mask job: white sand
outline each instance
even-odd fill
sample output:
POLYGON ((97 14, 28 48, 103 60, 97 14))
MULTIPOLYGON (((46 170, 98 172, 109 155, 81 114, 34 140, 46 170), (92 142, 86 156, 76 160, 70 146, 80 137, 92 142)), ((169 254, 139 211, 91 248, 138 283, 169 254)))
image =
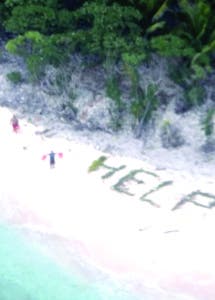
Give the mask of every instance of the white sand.
MULTIPOLYGON (((194 191, 199 190, 215 195, 214 184, 214 179, 200 174, 193 175, 186 171, 158 170, 147 162, 125 157, 112 156, 108 158, 107 165, 118 167, 125 164, 127 167, 105 181, 100 177, 108 172, 104 168, 92 173, 88 173, 88 168, 93 161, 103 154, 91 146, 63 139, 56 138, 48 139, 34 134, 37 128, 23 120, 20 121, 21 127, 21 132, 17 134, 13 133, 9 123, 12 112, 2 107, 0 113, 0 136, 1 142, 0 169, 1 195, 0 202, 1 218, 16 225, 37 229, 46 232, 53 232, 70 239, 80 241, 86 249, 89 259, 94 263, 124 278, 128 278, 132 281, 142 280, 145 286, 180 293, 182 299, 188 299, 215 300, 215 262, 214 258, 215 246, 213 234, 215 222, 213 210, 198 207, 190 203, 185 204, 182 208, 175 211, 170 211, 182 197, 194 191), (115 191, 110 187, 129 172, 140 168, 157 174, 160 178, 155 178, 142 173, 135 177, 145 180, 144 184, 129 183, 128 188, 136 195, 130 196, 115 191), (140 196, 167 179, 175 183, 147 197, 159 204, 161 208, 153 207, 148 203, 139 200, 140 196), (51 150, 64 153, 64 158, 57 158, 56 169, 50 170, 48 160, 42 161, 41 156, 51 150)), ((206 198, 198 196, 199 201, 207 203, 206 198)))

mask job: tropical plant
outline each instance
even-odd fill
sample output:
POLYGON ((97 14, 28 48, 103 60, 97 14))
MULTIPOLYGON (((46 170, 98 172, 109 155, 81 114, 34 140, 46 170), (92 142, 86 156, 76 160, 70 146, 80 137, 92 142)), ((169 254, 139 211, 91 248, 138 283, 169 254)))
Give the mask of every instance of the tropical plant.
POLYGON ((190 58, 190 59, 194 56, 195 52, 194 48, 184 39, 178 36, 171 33, 169 33, 151 38, 150 44, 152 48, 152 49, 156 50, 159 54, 165 57, 171 57, 175 58, 179 57, 190 58))
POLYGON ((180 130, 177 126, 173 124, 168 120, 164 120, 160 130, 160 133, 161 143, 164 148, 176 148, 182 146, 185 142, 180 130))
POLYGON ((148 122, 151 118, 154 111, 157 109, 158 105, 158 101, 156 96, 157 86, 153 84, 149 84, 146 89, 145 91, 141 88, 138 89, 137 94, 134 95, 134 99, 132 103, 131 104, 131 111, 134 116, 137 120, 143 124, 148 122))
POLYGON ((4 3, 2 1, 0 4, 0 21, 1 19, 0 26, 0 36, 3 37, 4 37, 4 25, 3 25, 5 20, 8 18, 8 11, 4 3))
POLYGON ((56 15, 55 10, 46 6, 35 5, 21 6, 20 5, 14 7, 12 11, 11 17, 5 21, 5 27, 7 31, 14 33, 23 34, 27 31, 38 31, 41 33, 48 34, 52 32, 56 29, 57 24, 56 23, 56 15))
POLYGON ((102 165, 103 167, 103 163, 107 160, 107 157, 105 156, 101 156, 96 160, 94 160, 91 164, 88 169, 88 172, 92 172, 98 170, 102 165))
POLYGON ((147 37, 151 35, 159 32, 163 30, 166 24, 167 19, 164 18, 165 13, 169 10, 169 6, 174 1, 168 0, 119 0, 115 1, 111 0, 107 0, 107 3, 111 3, 116 2, 125 7, 125 6, 130 7, 128 6, 134 7, 138 10, 141 15, 141 17, 138 21, 138 23, 141 29, 141 35, 143 36, 147 36, 147 37))
POLYGON ((115 60, 120 58, 121 53, 128 49, 129 51, 135 42, 136 38, 140 35, 140 29, 136 22, 141 19, 141 14, 133 7, 123 7, 116 3, 108 6, 105 2, 97 1, 93 1, 91 2, 86 2, 80 9, 76 11, 75 16, 78 22, 82 21, 84 18, 87 29, 82 33, 84 34, 85 32, 84 47, 87 51, 91 53, 95 53, 105 58, 107 55, 109 59, 115 60))
POLYGON ((52 64, 56 66, 65 61, 66 55, 65 51, 63 55, 61 48, 53 41, 52 36, 50 38, 43 35, 38 32, 32 31, 28 31, 24 35, 20 35, 15 38, 8 41, 6 45, 6 48, 10 53, 22 56, 26 61, 28 69, 29 70, 33 80, 39 79, 43 71, 46 64, 52 64))
POLYGON ((142 62, 150 59, 150 54, 156 52, 163 56, 173 58, 174 66, 171 71, 172 78, 184 88, 185 101, 192 104, 191 106, 200 104, 204 96, 198 81, 211 71, 214 58, 215 40, 215 20, 214 16, 215 6, 214 0, 120 0, 76 0, 72 1, 56 0, 5 0, 0 2, 0 14, 1 22, 0 35, 9 39, 6 49, 12 53, 23 57, 26 61, 32 79, 39 79, 47 63, 57 66, 66 61, 72 53, 77 52, 83 54, 83 61, 88 57, 94 57, 105 69, 107 81, 107 92, 121 107, 121 97, 115 67, 123 65, 124 72, 129 78, 132 84, 131 91, 132 100, 131 109, 137 120, 146 120, 152 114, 148 113, 156 108, 155 100, 146 101, 148 90, 141 91, 139 84, 138 68, 142 62))
POLYGON ((209 1, 199 0, 192 2, 188 0, 180 0, 179 3, 180 10, 179 15, 180 22, 177 27, 176 34, 182 38, 190 44, 195 51, 195 55, 193 55, 190 64, 191 67, 194 72, 194 78, 200 78, 204 77, 207 72, 211 70, 211 55, 214 51, 215 47, 215 24, 214 11, 209 1))
POLYGON ((213 134, 214 130, 214 125, 213 121, 215 112, 215 109, 213 108, 209 108, 207 111, 205 116, 203 120, 202 121, 202 128, 204 132, 206 137, 210 137, 213 134))
POLYGON ((116 77, 111 77, 113 78, 108 78, 106 82, 106 95, 113 100, 114 100, 115 104, 116 104, 117 110, 121 111, 123 107, 123 104, 121 98, 121 92, 120 90, 118 81, 116 77))
POLYGON ((21 82, 22 81, 22 77, 21 73, 17 71, 14 71, 9 73, 8 72, 7 77, 12 83, 17 84, 21 82))
POLYGON ((185 100, 189 108, 190 107, 197 106, 203 103, 205 94, 205 90, 204 89, 201 85, 195 84, 193 84, 184 89, 184 94, 185 100))

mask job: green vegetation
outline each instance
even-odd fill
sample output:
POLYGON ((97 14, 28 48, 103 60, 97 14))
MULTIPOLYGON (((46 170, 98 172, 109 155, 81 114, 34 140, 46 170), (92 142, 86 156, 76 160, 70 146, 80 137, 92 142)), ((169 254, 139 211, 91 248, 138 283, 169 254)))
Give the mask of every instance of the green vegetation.
POLYGON ((7 74, 7 77, 12 83, 17 84, 21 82, 22 82, 22 77, 21 73, 17 71, 13 71, 13 72, 7 74))
POLYGON ((175 206, 172 210, 173 211, 180 208, 185 204, 187 203, 191 203, 197 206, 209 209, 213 208, 215 205, 215 197, 213 194, 202 192, 199 190, 197 190, 183 197, 175 206), (197 196, 200 196, 205 198, 205 200, 203 203, 197 200, 196 202, 196 199, 197 196), (213 201, 208 201, 211 200, 213 201))
POLYGON ((0 6, 0 37, 7 39, 6 49, 11 53, 21 56, 25 59, 32 81, 39 81, 44 74, 46 64, 57 66, 64 64, 75 52, 83 56, 83 65, 90 67, 99 64, 104 67, 107 77, 106 87, 107 95, 114 100, 117 106, 118 113, 124 109, 122 102, 119 82, 119 75, 113 66, 121 66, 124 73, 120 75, 128 77, 131 83, 130 91, 131 97, 131 112, 139 122, 143 123, 150 119, 158 104, 156 97, 156 87, 151 83, 146 89, 141 86, 137 70, 142 62, 148 62, 154 53, 163 57, 167 57, 170 71, 170 77, 184 89, 184 100, 187 104, 188 109, 204 102, 204 92, 200 86, 200 81, 210 73, 214 64, 215 36, 215 2, 210 0, 123 0, 83 0, 77 1, 55 0, 2 0, 0 6), (89 57, 94 57, 95 61, 91 65, 87 63, 89 57))
POLYGON ((191 108, 192 107, 201 105, 203 103, 205 94, 204 88, 202 86, 193 84, 193 85, 188 86, 184 91, 184 96, 187 106, 191 108))
POLYGON ((121 128, 122 124, 122 120, 121 116, 122 110, 123 112, 124 105, 122 101, 120 88, 119 85, 119 81, 116 76, 112 76, 106 80, 106 95, 111 99, 114 101, 115 106, 113 110, 113 114, 114 114, 112 117, 111 128, 115 131, 116 131, 121 128))
POLYGON ((106 83, 106 95, 111 98, 111 99, 115 101, 116 107, 119 112, 123 107, 123 106, 121 98, 121 93, 119 87, 118 81, 117 81, 116 77, 111 77, 113 78, 109 78, 106 83))
POLYGON ((107 158, 108 157, 102 156, 97 159, 98 160, 93 161, 91 165, 89 166, 88 171, 88 172, 92 172, 97 170, 98 169, 102 166, 103 166, 103 164, 107 158))
POLYGON ((164 120, 162 125, 161 126, 160 131, 160 135, 162 146, 165 148, 176 148, 182 146, 185 142, 183 137, 181 134, 179 127, 174 124, 173 124, 168 120, 164 120))
POLYGON ((97 160, 93 161, 91 165, 89 166, 88 171, 89 172, 96 171, 102 167, 109 170, 108 171, 108 172, 102 176, 102 179, 106 179, 112 176, 117 172, 122 170, 123 169, 127 167, 124 165, 118 166, 120 167, 114 167, 107 165, 104 163, 107 159, 107 157, 105 156, 100 156, 97 160))
POLYGON ((128 174, 123 177, 119 179, 117 183, 113 185, 113 189, 119 192, 124 193, 128 195, 133 196, 134 194, 130 192, 129 191, 127 186, 125 185, 130 181, 134 181, 138 184, 142 184, 145 182, 136 178, 135 177, 136 174, 144 172, 145 171, 141 169, 139 170, 133 170, 128 173, 128 174))
POLYGON ((116 172, 121 171, 121 170, 126 168, 126 166, 124 165, 122 165, 118 167, 112 167, 105 164, 103 164, 103 167, 109 170, 109 172, 108 172, 102 176, 102 179, 106 179, 114 175, 116 172))
POLYGON ((214 130, 213 117, 214 119, 215 109, 213 108, 209 108, 202 122, 202 128, 204 132, 206 137, 209 138, 213 134, 214 130))
POLYGON ((158 207, 159 209, 160 205, 156 204, 155 202, 151 200, 146 198, 149 195, 158 191, 164 187, 168 186, 173 184, 173 181, 164 181, 162 182, 140 197, 140 200, 143 201, 147 202, 153 206, 158 207))
POLYGON ((142 184, 145 182, 141 180, 140 180, 135 177, 137 173, 144 173, 151 176, 159 178, 157 177, 159 176, 155 173, 148 171, 147 171, 143 169, 139 169, 137 170, 133 170, 131 171, 126 175, 119 179, 117 183, 112 186, 113 189, 119 192, 124 193, 128 195, 133 196, 134 194, 130 192, 129 191, 127 186, 125 185, 129 183, 127 182, 133 181, 137 183, 138 184, 142 184))
POLYGON ((133 101, 131 104, 131 111, 132 113, 139 122, 145 123, 151 119, 153 112, 157 109, 158 105, 158 101, 156 95, 156 91, 157 89, 155 85, 151 84, 149 84, 144 92, 140 87, 133 92, 133 101))

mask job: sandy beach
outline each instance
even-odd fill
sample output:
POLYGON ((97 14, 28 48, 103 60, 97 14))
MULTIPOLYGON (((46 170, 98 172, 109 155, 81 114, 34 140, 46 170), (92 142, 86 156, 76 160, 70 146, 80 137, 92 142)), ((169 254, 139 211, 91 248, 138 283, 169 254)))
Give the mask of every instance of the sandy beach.
POLYGON ((0 116, 1 140, 0 171, 1 188, 0 193, 0 216, 3 221, 21 228, 56 235, 79 245, 80 250, 87 260, 116 277, 129 281, 140 295, 146 287, 151 289, 151 299, 174 299, 215 300, 215 264, 214 257, 215 245, 213 237, 214 219, 213 203, 215 198, 214 185, 214 179, 209 176, 198 174, 194 175, 187 171, 177 171, 169 169, 159 169, 148 162, 142 161, 132 158, 103 153, 97 150, 92 146, 60 138, 46 138, 35 133, 39 129, 25 120, 20 120, 21 131, 15 135, 9 124, 12 112, 1 107, 0 116), (56 169, 50 169, 48 160, 41 160, 42 156, 51 150, 63 153, 63 158, 57 158, 56 169), (87 168, 103 154, 107 157, 105 164, 108 168, 103 166, 96 171, 89 173, 87 168), (125 166, 116 171, 110 176, 105 178, 105 174, 114 168, 119 168, 125 166))

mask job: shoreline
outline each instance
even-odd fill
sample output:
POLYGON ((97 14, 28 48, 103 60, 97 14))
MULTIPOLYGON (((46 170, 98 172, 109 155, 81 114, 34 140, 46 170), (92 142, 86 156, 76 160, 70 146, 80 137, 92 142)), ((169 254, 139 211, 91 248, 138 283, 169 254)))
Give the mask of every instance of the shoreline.
MULTIPOLYGON (((0 205, 6 220, 15 226, 28 228, 40 226, 74 241, 80 242, 88 254, 88 258, 98 266, 110 271, 118 277, 135 283, 145 280, 143 285, 152 287, 156 290, 160 288, 170 293, 186 293, 187 299, 213 300, 215 296, 214 282, 215 275, 214 271, 213 256, 215 245, 211 245, 211 238, 215 221, 213 221, 214 211, 195 206, 190 202, 175 212, 171 211, 175 204, 175 199, 188 195, 193 190, 197 190, 200 184, 208 193, 213 194, 214 180, 207 176, 202 183, 204 175, 194 173, 194 177, 187 172, 164 169, 159 169, 146 161, 108 154, 108 163, 111 167, 126 164, 126 168, 116 173, 110 178, 106 180, 101 177, 108 171, 103 169, 91 174, 86 171, 91 163, 101 155, 106 153, 94 149, 92 145, 88 145, 60 138, 45 138, 35 135, 35 131, 39 128, 30 124, 24 120, 20 121, 22 130, 19 135, 14 134, 8 124, 10 110, 2 109, 1 114, 0 127, 7 128, 2 135, 3 144, 0 160, 1 164, 0 177, 4 187, 1 191, 2 195, 0 205), (128 185, 129 191, 137 193, 132 197, 124 193, 120 193, 112 189, 113 184, 133 170, 139 168, 154 173, 158 177, 140 173, 136 177, 144 182, 138 185, 134 180, 128 185), (167 180, 173 180, 176 185, 171 185, 157 193, 151 194, 154 202, 160 204, 160 199, 166 199, 165 205, 158 208, 139 200, 139 196, 150 191, 154 187, 167 180), (65 153, 63 159, 57 161, 55 170, 50 170, 47 161, 41 161, 41 157, 45 152, 50 151, 53 146, 58 151, 65 153)), ((200 203, 204 203, 205 197, 198 195, 200 203)))

